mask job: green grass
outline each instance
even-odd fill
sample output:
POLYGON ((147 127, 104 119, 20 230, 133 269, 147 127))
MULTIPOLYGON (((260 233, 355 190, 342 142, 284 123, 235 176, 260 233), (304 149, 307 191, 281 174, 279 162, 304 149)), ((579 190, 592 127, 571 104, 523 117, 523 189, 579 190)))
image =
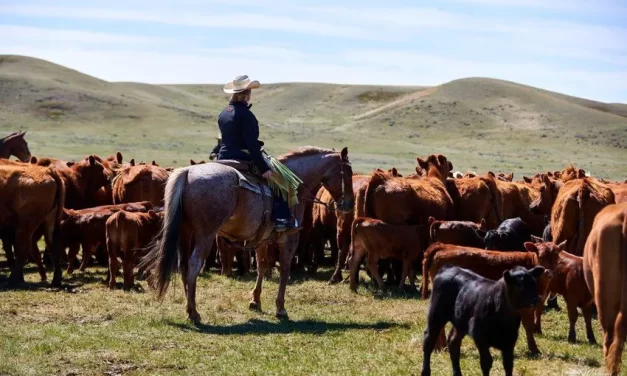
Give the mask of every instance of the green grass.
MULTIPOLYGON (((103 283, 105 269, 93 268, 66 278, 66 287, 59 290, 38 283, 37 273, 31 267, 27 276, 31 288, 20 290, 6 290, 7 270, 0 271, 0 374, 21 375, 181 375, 192 374, 283 375, 339 374, 344 375, 385 375, 416 374, 420 373, 422 358, 422 336, 428 304, 413 294, 397 293, 379 293, 363 286, 353 295, 346 285, 327 286, 330 270, 324 269, 315 277, 292 276, 286 295, 286 306, 290 315, 290 321, 281 322, 274 317, 274 301, 277 289, 277 275, 264 283, 261 313, 248 311, 249 293, 254 285, 254 278, 229 279, 218 275, 213 271, 199 278, 198 305, 204 324, 195 326, 187 322, 182 287, 179 279, 161 303, 149 292, 109 291, 103 283)), ((522 328, 516 349, 515 370, 517 375, 601 374, 601 348, 583 343, 585 336, 582 317, 577 328, 578 344, 571 345, 566 340, 568 321, 566 312, 549 312, 543 318, 544 335, 536 336, 542 355, 536 359, 528 354, 522 328)), ((466 337, 462 350, 462 367, 466 375, 480 375, 478 355, 471 339, 466 337)), ((433 375, 448 375, 452 372, 448 353, 435 353, 432 359, 433 375)), ((492 351, 496 359, 492 374, 502 374, 500 353, 492 351)), ((597 338, 601 338, 597 321, 593 321, 597 338)), ((138 283, 146 290, 144 281, 138 283)))

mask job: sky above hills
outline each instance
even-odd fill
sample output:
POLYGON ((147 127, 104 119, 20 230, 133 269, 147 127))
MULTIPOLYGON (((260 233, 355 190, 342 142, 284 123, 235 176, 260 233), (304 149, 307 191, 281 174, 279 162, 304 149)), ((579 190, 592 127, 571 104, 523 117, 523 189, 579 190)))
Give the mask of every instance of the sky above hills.
POLYGON ((263 82, 323 82, 353 84, 435 85, 459 78, 477 76, 503 79, 596 100, 627 103, 627 0, 455 0, 421 1, 398 0, 376 1, 363 0, 275 1, 249 0, 181 0, 177 1, 101 0, 84 1, 70 0, 3 0, 0 4, 0 53, 26 55, 46 59, 110 81, 136 81, 152 83, 222 83, 239 74, 245 73, 263 82))

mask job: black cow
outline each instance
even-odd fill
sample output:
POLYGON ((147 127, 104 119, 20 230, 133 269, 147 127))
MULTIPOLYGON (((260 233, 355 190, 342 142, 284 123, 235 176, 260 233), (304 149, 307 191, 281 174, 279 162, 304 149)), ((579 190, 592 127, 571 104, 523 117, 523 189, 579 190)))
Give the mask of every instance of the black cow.
POLYGON ((547 215, 544 218, 545 224, 545 228, 543 231, 543 233, 542 238, 544 242, 552 242, 553 239, 552 238, 551 225, 547 215))
MULTIPOLYGON (((484 238, 485 248, 490 250, 507 251, 525 251, 524 243, 531 241, 531 234, 526 224, 520 217, 504 220, 496 230, 487 231, 484 238)), ((478 236, 482 233, 478 232, 478 236)))
POLYGON ((430 357, 446 324, 450 322, 454 325, 448 337, 448 347, 455 375, 461 375, 460 362, 460 349, 463 338, 468 334, 472 337, 479 351, 481 368, 484 375, 488 375, 493 361, 489 349, 493 347, 501 351, 506 375, 512 375, 514 347, 517 341, 521 319, 518 309, 535 307, 540 299, 537 290, 537 280, 546 270, 540 266, 528 269, 518 266, 504 272, 502 278, 496 281, 482 277, 471 271, 455 266, 447 265, 440 270, 434 279, 423 346, 424 354, 422 376, 431 375, 430 364, 430 357))

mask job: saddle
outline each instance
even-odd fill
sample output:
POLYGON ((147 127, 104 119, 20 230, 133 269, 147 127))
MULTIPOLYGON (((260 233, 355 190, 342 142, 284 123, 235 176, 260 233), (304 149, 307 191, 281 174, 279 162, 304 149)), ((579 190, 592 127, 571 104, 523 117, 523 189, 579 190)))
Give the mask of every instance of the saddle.
POLYGON ((246 162, 237 160, 215 160, 214 163, 219 163, 233 168, 243 173, 247 173, 251 175, 253 175, 252 170, 252 165, 250 162, 246 162))

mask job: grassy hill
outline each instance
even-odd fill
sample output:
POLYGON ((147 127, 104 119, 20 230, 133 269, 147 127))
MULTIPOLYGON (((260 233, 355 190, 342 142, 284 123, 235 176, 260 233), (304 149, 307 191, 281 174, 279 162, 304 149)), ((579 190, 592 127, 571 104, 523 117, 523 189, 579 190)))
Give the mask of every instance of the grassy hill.
MULTIPOLYGON (((614 179, 627 178, 627 105, 602 103, 568 96, 510 82, 483 78, 466 78, 435 87, 362 86, 298 83, 265 85, 253 95, 254 110, 262 126, 262 135, 271 153, 280 154, 292 147, 309 144, 337 148, 348 146, 356 171, 368 171, 373 168, 395 166, 407 173, 413 171, 416 156, 437 152, 447 155, 456 169, 513 171, 516 178, 542 170, 562 168, 565 164, 573 163, 601 177, 614 179)), ((5 55, 0 57, 0 135, 20 129, 27 131, 33 155, 77 159, 89 153, 109 155, 118 150, 139 160, 156 160, 164 165, 184 166, 190 158, 204 159, 214 144, 217 131, 217 116, 227 100, 219 85, 151 85, 139 83, 110 83, 40 59, 5 55)))

